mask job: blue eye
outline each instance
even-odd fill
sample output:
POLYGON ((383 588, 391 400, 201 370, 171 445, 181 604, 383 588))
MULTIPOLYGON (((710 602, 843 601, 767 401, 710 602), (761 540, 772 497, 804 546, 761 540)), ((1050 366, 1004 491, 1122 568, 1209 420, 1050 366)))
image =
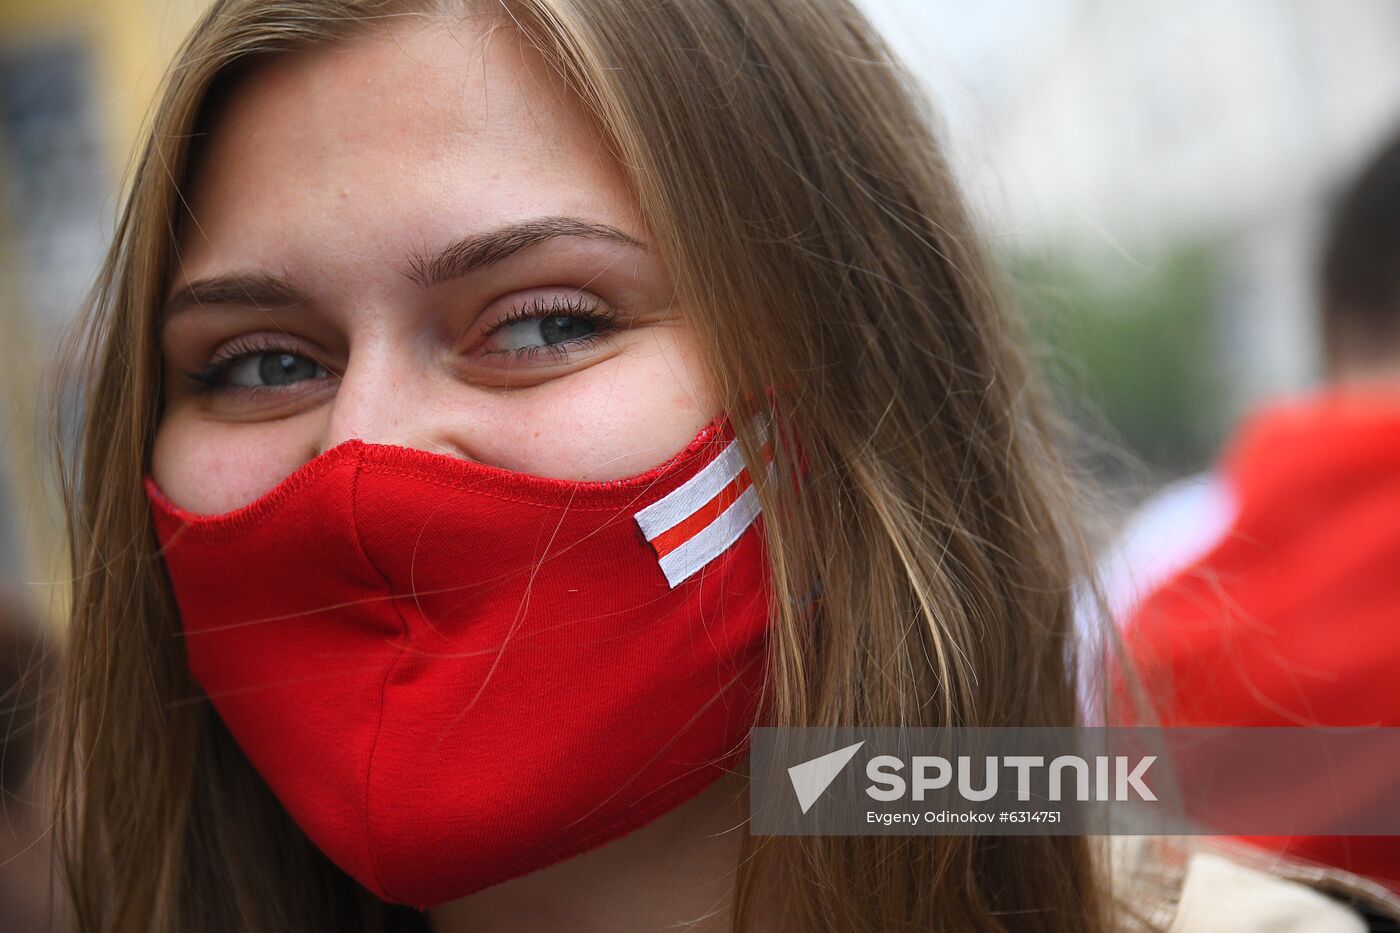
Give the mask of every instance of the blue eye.
POLYGON ((246 355, 224 370, 225 379, 232 384, 251 387, 278 386, 287 385, 325 373, 324 368, 303 356, 282 352, 267 352, 246 355))
POLYGON ((548 299, 536 299, 508 313, 486 331, 482 345, 482 353, 487 356, 508 355, 514 358, 530 358, 541 352, 547 352, 557 360, 567 358, 570 351, 580 349, 605 336, 617 328, 615 311, 577 296, 560 296, 548 299))
MULTIPOLYGON (((554 363, 568 360, 572 354, 603 339, 619 328, 619 311, 577 293, 533 299, 505 314, 483 334, 480 354, 485 357, 507 357, 512 363, 532 359, 542 352, 549 355, 554 363)), ((278 336, 254 336, 233 340, 224 351, 201 370, 183 373, 202 393, 262 395, 294 390, 299 384, 314 382, 334 375, 298 346, 278 346, 278 336)))
POLYGON ((534 346, 550 346, 587 337, 596 331, 596 326, 592 321, 579 316, 567 315, 553 315, 546 317, 529 318, 512 321, 494 330, 491 335, 503 345, 498 349, 519 350, 534 346))
POLYGON ((203 391, 216 392, 230 390, 273 391, 330 375, 325 367, 304 355, 287 348, 268 347, 247 349, 242 352, 235 352, 213 362, 200 371, 184 373, 187 377, 201 384, 203 391))

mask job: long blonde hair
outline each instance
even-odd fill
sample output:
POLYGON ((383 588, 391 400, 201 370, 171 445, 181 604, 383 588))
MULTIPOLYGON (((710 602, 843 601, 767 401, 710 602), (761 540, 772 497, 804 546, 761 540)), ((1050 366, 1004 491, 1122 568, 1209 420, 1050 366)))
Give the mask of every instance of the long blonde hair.
MULTIPOLYGON (((650 234, 694 320, 727 410, 773 386, 808 465, 799 495, 791 483, 760 484, 775 586, 768 725, 1068 725, 1077 721, 1072 585, 1086 564, 1057 426, 943 159, 924 99, 868 23, 847 0, 491 0, 486 6, 539 50, 580 99, 630 179, 650 234), (821 583, 815 616, 801 612, 814 579, 821 583)), ((56 747, 61 862, 81 931, 300 931, 422 929, 422 916, 380 904, 321 856, 276 804, 187 673, 175 608, 141 490, 161 405, 156 312, 171 273, 190 149, 244 69, 281 52, 339 41, 389 17, 447 12, 449 6, 367 0, 217 0, 185 41, 167 75, 112 243, 73 343, 72 364, 87 382, 78 458, 63 471, 75 581, 56 747)), ((781 914, 798 930, 1103 930, 1114 924, 1105 866, 1088 839, 1072 837, 747 838, 739 870, 735 929, 747 929, 760 899, 782 896, 781 914)), ((778 445, 776 477, 795 471, 794 450, 778 445)), ((739 426, 752 463, 756 439, 739 426)))

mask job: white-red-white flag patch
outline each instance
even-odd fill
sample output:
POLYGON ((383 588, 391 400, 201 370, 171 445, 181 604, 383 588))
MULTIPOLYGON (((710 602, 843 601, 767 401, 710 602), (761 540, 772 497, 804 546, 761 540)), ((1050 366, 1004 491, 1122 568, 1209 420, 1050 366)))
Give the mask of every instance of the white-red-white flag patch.
MULTIPOLYGON (((636 519, 645 537, 653 546, 669 585, 674 588, 728 549, 755 520, 762 510, 736 437, 718 456, 677 489, 637 513, 636 519)), ((760 429, 763 461, 771 472, 772 446, 765 430, 760 429)))

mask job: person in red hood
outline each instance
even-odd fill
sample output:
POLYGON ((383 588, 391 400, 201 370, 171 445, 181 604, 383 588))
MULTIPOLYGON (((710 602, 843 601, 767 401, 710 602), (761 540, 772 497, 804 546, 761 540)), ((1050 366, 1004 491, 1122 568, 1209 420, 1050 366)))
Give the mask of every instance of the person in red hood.
MULTIPOLYGON (((1145 572, 1157 582, 1123 617, 1126 645, 1165 726, 1400 726, 1400 139, 1398 135, 1353 182, 1333 211, 1322 263, 1321 299, 1328 382, 1313 392, 1271 401, 1247 418, 1207 480, 1178 489, 1177 502, 1194 504, 1198 515, 1173 525, 1214 529, 1169 572, 1145 572)), ((1400 836, 1250 837, 1250 841, 1288 854, 1363 873, 1400 890, 1400 836)))

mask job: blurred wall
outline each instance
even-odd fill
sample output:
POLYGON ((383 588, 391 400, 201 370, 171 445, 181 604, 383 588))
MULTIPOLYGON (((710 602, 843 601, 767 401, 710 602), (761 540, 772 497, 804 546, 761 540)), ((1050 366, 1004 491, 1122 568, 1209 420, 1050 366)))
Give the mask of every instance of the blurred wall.
POLYGON ((1321 219, 1333 190, 1400 121, 1400 5, 1390 0, 1130 0, 1005 0, 976 4, 950 0, 858 0, 942 105, 951 157, 999 251, 1014 269, 1034 274, 1019 284, 1032 316, 1070 332, 1055 348, 1089 369, 1085 391, 1113 414, 1167 416, 1155 441, 1151 421, 1114 425, 1165 478, 1202 465, 1241 414, 1266 396, 1305 387, 1321 373, 1312 291, 1321 219), (1164 406, 1152 396, 1171 382, 1188 387, 1164 406), (1136 388, 1119 377, 1125 368, 1148 376, 1136 388), (1115 358, 1087 356, 1115 341, 1115 358), (1087 346, 1074 337, 1097 320, 1087 346), (1131 343, 1133 335, 1152 335, 1153 343, 1131 343))
POLYGON ((167 58, 202 7, 197 3, 91 0, 5 0, 0 5, 0 402, 0 586, 41 621, 60 622, 66 605, 66 569, 48 465, 47 404, 41 385, 59 333, 70 320, 97 272, 116 217, 117 197, 140 128, 167 58))

